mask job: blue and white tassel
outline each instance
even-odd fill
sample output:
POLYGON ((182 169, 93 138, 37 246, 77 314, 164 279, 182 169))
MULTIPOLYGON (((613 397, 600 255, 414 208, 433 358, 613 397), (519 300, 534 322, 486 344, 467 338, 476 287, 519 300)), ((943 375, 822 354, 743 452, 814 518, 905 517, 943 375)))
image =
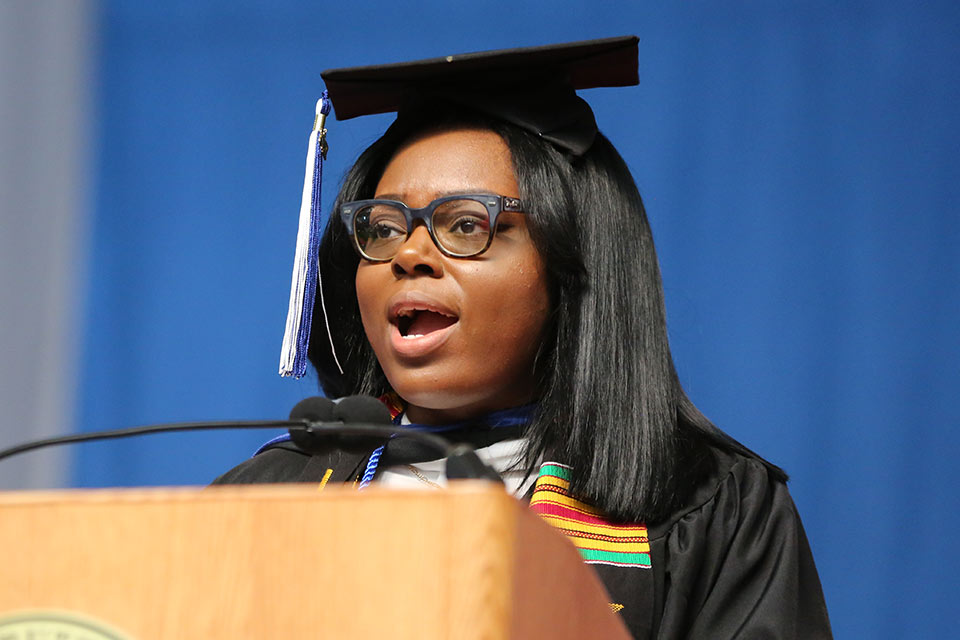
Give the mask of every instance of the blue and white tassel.
MULTIPOLYGON (((280 375, 300 378, 305 374, 308 360, 307 356, 315 297, 320 283, 318 252, 322 232, 321 197, 322 171, 327 148, 325 122, 332 106, 327 91, 323 92, 316 105, 316 115, 313 129, 310 135, 307 154, 294 265, 292 277, 288 313, 282 347, 279 370, 280 375)), ((326 321, 326 314, 321 286, 320 290, 321 302, 326 321)), ((328 324, 327 328, 332 350, 333 344, 328 324)))

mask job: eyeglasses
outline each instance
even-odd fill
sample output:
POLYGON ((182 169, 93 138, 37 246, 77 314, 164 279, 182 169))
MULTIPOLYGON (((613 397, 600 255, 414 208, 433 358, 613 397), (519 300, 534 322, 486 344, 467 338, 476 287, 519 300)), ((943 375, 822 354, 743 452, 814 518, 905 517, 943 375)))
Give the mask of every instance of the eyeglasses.
POLYGON ((523 205, 520 199, 506 196, 473 194, 447 196, 433 201, 424 208, 413 209, 398 201, 378 199, 356 201, 343 204, 340 209, 340 216, 360 255, 369 261, 382 262, 392 260, 413 230, 415 220, 422 220, 435 244, 445 255, 463 258, 479 255, 490 247, 500 212, 522 212, 523 205))

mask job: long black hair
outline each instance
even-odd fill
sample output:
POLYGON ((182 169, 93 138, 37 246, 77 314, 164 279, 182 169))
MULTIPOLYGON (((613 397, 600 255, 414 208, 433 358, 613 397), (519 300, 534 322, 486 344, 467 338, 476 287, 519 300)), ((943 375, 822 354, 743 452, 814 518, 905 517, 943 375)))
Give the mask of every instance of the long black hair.
MULTIPOLYGON (((618 152, 601 133, 584 156, 572 159, 538 137, 514 125, 469 112, 443 108, 400 117, 380 139, 364 151, 344 179, 334 210, 347 201, 371 198, 387 164, 402 144, 424 130, 462 127, 493 130, 509 147, 532 239, 546 266, 551 312, 535 366, 539 409, 528 429, 526 461, 530 469, 545 458, 574 466, 572 493, 586 499, 613 518, 656 523, 682 504, 699 479, 714 468, 710 445, 752 456, 757 456, 715 427, 688 399, 678 379, 669 348, 661 279, 650 227, 636 183, 618 152)), ((382 394, 391 390, 362 329, 354 281, 359 259, 335 214, 326 228, 319 255, 326 314, 343 372, 334 363, 319 301, 315 309, 309 353, 326 395, 382 394)), ((774 476, 785 479, 783 472, 767 462, 774 476)))

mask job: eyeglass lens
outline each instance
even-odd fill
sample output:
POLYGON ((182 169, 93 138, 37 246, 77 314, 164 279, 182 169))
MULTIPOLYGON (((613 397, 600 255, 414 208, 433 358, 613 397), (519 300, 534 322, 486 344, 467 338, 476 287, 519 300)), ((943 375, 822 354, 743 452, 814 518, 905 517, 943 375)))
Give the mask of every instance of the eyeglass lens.
MULTIPOLYGON (((442 202, 435 209, 432 216, 433 237, 443 250, 453 255, 466 257, 479 253, 486 247, 490 236, 489 214, 484 203, 473 200, 460 199, 442 202)), ((364 207, 357 211, 354 222, 356 240, 362 252, 370 258, 377 260, 389 260, 396 255, 407 236, 407 222, 403 211, 394 205, 375 204, 364 207)))

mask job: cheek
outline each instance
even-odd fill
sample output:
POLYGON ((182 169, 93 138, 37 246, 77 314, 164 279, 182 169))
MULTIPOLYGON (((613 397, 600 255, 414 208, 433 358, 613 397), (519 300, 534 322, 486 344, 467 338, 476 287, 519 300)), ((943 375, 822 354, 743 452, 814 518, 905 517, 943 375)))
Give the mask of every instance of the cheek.
POLYGON ((526 360, 536 352, 550 310, 546 278, 537 256, 516 262, 512 268, 504 271, 496 278, 478 276, 476 291, 476 298, 487 312, 483 314, 487 328, 472 327, 476 333, 486 333, 488 342, 482 342, 477 345, 500 345, 490 350, 500 352, 502 358, 526 360))
POLYGON ((519 338, 527 340, 535 351, 541 341, 543 330, 550 312, 550 307, 545 276, 538 269, 535 274, 528 274, 528 277, 518 280, 519 284, 516 288, 518 302, 523 304, 522 313, 518 314, 518 330, 523 333, 519 338))

